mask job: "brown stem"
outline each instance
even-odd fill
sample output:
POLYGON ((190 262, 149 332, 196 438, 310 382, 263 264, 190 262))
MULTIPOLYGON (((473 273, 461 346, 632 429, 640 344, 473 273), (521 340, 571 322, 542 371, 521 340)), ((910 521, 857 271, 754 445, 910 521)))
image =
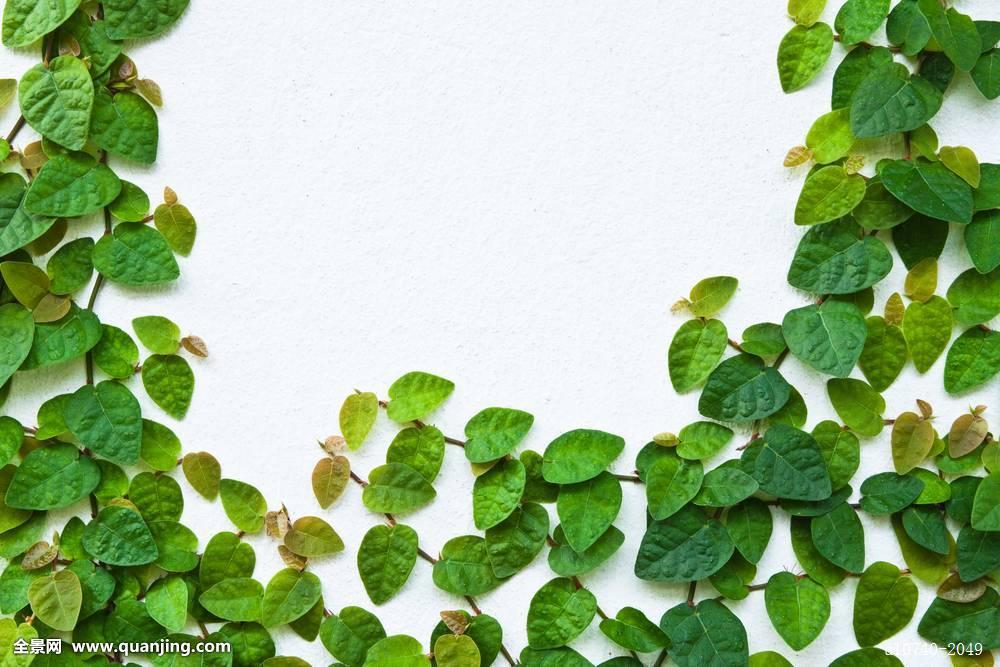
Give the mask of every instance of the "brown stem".
POLYGON ((743 352, 743 349, 739 343, 738 343, 734 340, 730 338, 728 340, 728 345, 738 352, 743 352))
POLYGON ((12 128, 6 137, 6 142, 11 145, 12 143, 22 128, 25 126, 26 120, 23 115, 20 115, 16 121, 12 128))
POLYGON ((690 581, 686 603, 690 607, 694 607, 694 598, 696 593, 697 585, 697 581, 690 581))
POLYGON ((634 483, 638 484, 643 483, 642 479, 636 475, 618 474, 614 474, 615 478, 621 481, 625 481, 634 483))

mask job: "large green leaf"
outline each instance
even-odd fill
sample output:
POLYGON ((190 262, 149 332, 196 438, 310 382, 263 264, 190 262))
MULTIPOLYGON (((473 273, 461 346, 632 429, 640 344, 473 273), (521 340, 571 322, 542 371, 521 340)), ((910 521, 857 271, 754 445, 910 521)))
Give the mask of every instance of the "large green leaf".
POLYGON ((848 109, 838 109, 822 115, 812 125, 806 137, 806 146, 813 152, 812 159, 819 164, 827 164, 840 159, 848 155, 855 141, 850 128, 849 113, 848 109))
POLYGON ((61 25, 60 29, 75 38, 80 47, 81 55, 88 58, 92 75, 96 77, 106 71, 121 53, 123 44, 108 37, 106 20, 92 20, 89 14, 81 10, 74 13, 66 22, 61 25))
POLYGON ((27 184, 23 177, 12 171, 0 175, 0 255, 6 255, 38 238, 51 228, 55 222, 55 218, 29 213, 24 206, 24 197, 27 190, 27 184))
POLYGON ((239 530, 249 533, 256 533, 263 527, 267 506, 265 498, 257 488, 249 484, 234 479, 221 479, 219 487, 219 494, 226 515, 239 530))
POLYGON ((138 462, 141 449, 142 423, 139 403, 126 386, 112 380, 92 385, 86 385, 77 390, 67 402, 64 414, 67 426, 76 438, 96 453, 116 463, 129 464, 138 462))
POLYGON ((432 501, 436 494, 434 488, 418 471, 403 463, 388 463, 374 469, 370 474, 369 485, 365 487, 362 496, 365 505, 370 511, 396 514, 412 511, 432 501))
POLYGON ((811 173, 806 179, 796 205, 794 217, 795 223, 799 225, 814 225, 835 220, 849 214, 864 198, 866 188, 864 178, 858 174, 848 174, 841 165, 830 165, 811 173))
POLYGON ((782 408, 789 399, 790 387, 777 370, 766 366, 760 358, 747 354, 740 354, 723 361, 709 376, 698 403, 699 412, 704 416, 722 421, 747 422, 768 417, 782 408))
POLYGON ((713 319, 707 320, 694 319, 684 322, 675 334, 668 349, 668 367, 670 379, 675 391, 684 392, 702 384, 721 359, 728 343, 728 336, 725 325, 719 320, 713 319))
POLYGON ((977 488, 972 506, 971 525, 978 530, 985 531, 1000 531, 1000 473, 994 472, 984 478, 977 488))
POLYGON ((249 578, 231 578, 220 581, 200 594, 198 601, 205 609, 214 615, 229 621, 240 621, 261 622, 262 604, 264 593, 264 587, 256 580, 249 578))
POLYGON ((789 311, 783 319, 782 330, 791 352, 801 360, 821 372, 840 377, 849 375, 861 354, 867 334, 867 327, 863 316, 855 305, 841 301, 829 300, 820 305, 814 304, 789 311))
POLYGON ((709 598, 693 606, 681 603, 667 611, 661 619, 659 625, 671 641, 670 657, 681 667, 745 667, 748 663, 748 643, 746 631, 740 619, 718 601, 709 598))
POLYGON ((187 583, 180 576, 168 576, 156 580, 149 588, 146 595, 146 605, 149 615, 158 623, 172 632, 179 632, 183 630, 186 623, 188 613, 189 593, 187 583))
POLYGON ((408 465, 419 472, 429 482, 433 482, 437 475, 443 462, 445 445, 444 435, 436 428, 431 426, 405 428, 396 434, 386 453, 386 463, 402 463, 408 465))
POLYGON ((855 510, 849 504, 843 503, 829 513, 815 518, 811 521, 811 533, 813 542, 817 550, 830 562, 850 572, 859 573, 864 569, 865 549, 864 530, 855 510))
POLYGON ((589 429, 577 429, 560 435, 547 446, 543 456, 542 473, 546 481, 558 484, 569 484, 582 482, 597 476, 624 450, 624 440, 619 436, 601 431, 589 429))
POLYGON ((979 57, 970 73, 972 81, 984 97, 989 100, 993 100, 1000 96, 1000 49, 993 48, 987 51, 979 57))
POLYGON ((339 415, 339 422, 341 431, 349 449, 354 450, 359 449, 374 425, 377 415, 379 406, 377 396, 370 392, 362 392, 349 395, 342 405, 339 415))
POLYGON ((557 502, 557 510, 563 531, 570 546, 578 552, 588 549, 605 533, 617 516, 622 502, 621 484, 613 474, 605 471, 594 478, 580 483, 563 485, 560 490, 557 502))
MULTIPOLYGON (((879 137, 894 133, 914 130, 922 126, 935 116, 942 104, 942 93, 926 80, 920 77, 910 77, 896 70, 880 70, 874 72, 861 81, 854 92, 850 106, 851 129, 858 138, 879 137)), ((883 177, 887 189, 913 208, 917 208, 896 192, 883 177)))
POLYGON ((199 578, 201 589, 206 590, 226 579, 250 577, 253 573, 256 561, 256 557, 252 546, 243 541, 233 532, 220 532, 211 538, 206 545, 200 561, 199 578))
POLYGON ((473 517, 476 527, 481 530, 485 530, 498 524, 507 518, 519 505, 524 491, 526 480, 525 466, 517 459, 510 458, 499 462, 476 479, 473 488, 473 517))
POLYGON ((845 425, 860 435, 872 437, 879 434, 884 427, 883 416, 885 402, 881 395, 865 382, 851 378, 835 378, 827 381, 827 390, 831 403, 845 425))
POLYGON ((729 460, 705 474, 700 490, 693 501, 696 505, 711 507, 727 507, 743 501, 757 491, 759 487, 758 481, 741 469, 739 460, 729 460))
POLYGON ((767 613, 776 631, 793 650, 799 651, 814 641, 822 631, 830 615, 830 598, 825 588, 808 577, 800 577, 788 572, 782 572, 772 576, 767 583, 764 592, 767 613))
POLYGON ((1000 269, 983 274, 973 269, 969 269, 958 276, 948 289, 947 300, 955 309, 954 316, 955 320, 966 325, 976 325, 985 323, 1000 314, 1000 269))
POLYGON ((684 582, 703 579, 715 573, 728 561, 735 548, 725 527, 717 521, 708 517, 698 508, 689 505, 663 521, 655 521, 649 524, 639 549, 635 564, 635 575, 642 580, 684 582))
POLYGON ((28 599, 32 608, 33 615, 52 629, 62 631, 72 631, 76 625, 82 602, 82 590, 80 580, 74 572, 68 569, 64 569, 34 580, 28 589, 28 599))
POLYGON ((83 545, 87 552, 102 562, 109 565, 128 566, 144 565, 155 561, 158 555, 158 549, 147 525, 139 514, 129 508, 121 506, 110 506, 103 509, 86 527, 83 534, 83 545))
POLYGON ((1000 533, 980 531, 968 525, 962 528, 956 544, 958 573, 962 582, 972 582, 996 570, 1000 565, 1000 533))
POLYGON ((898 326, 888 324, 882 316, 873 316, 866 319, 867 336, 864 347, 858 361, 858 366, 875 391, 884 391, 894 382, 905 365, 908 357, 908 351, 904 334, 898 326))
POLYGON ((401 524, 391 526, 379 525, 372 528, 366 533, 358 549, 358 565, 360 577, 368 595, 375 604, 382 604, 395 595, 406 582, 416 561, 418 545, 417 533, 411 527, 401 524))
POLYGON ((377 617, 362 608, 350 606, 344 608, 337 614, 332 614, 323 620, 320 630, 320 638, 325 648, 338 660, 351 667, 358 667, 363 663, 369 648, 386 636, 384 629, 377 617))
POLYGON ((890 0, 848 0, 841 8, 837 15, 835 22, 835 27, 840 36, 840 41, 844 44, 850 45, 865 41, 885 20, 889 12, 890 0))
POLYGON ((4 45, 15 48, 28 46, 40 38, 54 30, 72 14, 80 4, 80 0, 48 0, 41 2, 34 0, 9 0, 4 6, 2 31, 4 45))
POLYGON ((262 623, 265 627, 277 626, 292 622, 307 613, 321 599, 322 587, 319 577, 311 572, 303 572, 290 568, 285 568, 274 575, 269 581, 265 589, 261 603, 262 623))
POLYGON ((158 123, 156 113, 148 102, 139 95, 131 92, 122 92, 113 96, 102 90, 96 96, 90 121, 90 135, 95 144, 106 151, 140 164, 152 164, 156 159, 158 140, 158 123))
POLYGON ((30 311, 15 303, 9 303, 0 306, 0 384, 6 383, 28 356, 31 349, 34 335, 35 327, 30 311))
POLYGON ((954 64, 961 69, 967 71, 974 67, 982 50, 979 33, 972 19, 953 8, 945 9, 941 3, 935 0, 917 0, 921 13, 925 16, 935 41, 954 64))
POLYGON ((816 425, 811 433, 819 448, 830 475, 832 489, 836 491, 845 488, 860 465, 860 444, 857 437, 849 431, 843 429, 840 424, 830 420, 826 420, 816 425))
POLYGON ((168 243, 159 232, 142 223, 123 222, 116 226, 112 234, 103 236, 96 244, 93 251, 93 260, 95 269, 110 280, 128 285, 139 286, 150 285, 173 281, 179 276, 179 268, 168 243))
POLYGON ((612 618, 603 619, 600 624, 601 632, 618 645, 630 650, 640 652, 650 652, 664 648, 670 642, 665 634, 657 625, 653 623, 638 609, 631 607, 624 607, 612 618))
POLYGON ((194 375, 188 363, 183 357, 173 354, 155 354, 147 358, 142 365, 141 375, 144 388, 152 400, 168 414, 177 419, 182 419, 186 413, 191 401, 194 388, 194 375))
POLYGON ((966 247, 976 269, 981 273, 988 273, 1000 266, 1000 211, 987 211, 976 213, 971 223, 965 227, 964 236, 966 247))
MULTIPOLYGON (((505 578, 513 575, 528 565, 541 551, 549 534, 549 513, 540 505, 533 503, 525 503, 499 524, 485 531, 486 549, 495 575, 499 578, 505 578)), ((591 549, 604 537, 600 536, 591 549)))
POLYGON ((944 375, 944 387, 950 393, 960 393, 985 383, 994 377, 1000 370, 1000 332, 983 330, 977 326, 967 330, 955 340, 947 354, 944 375))
POLYGON ((529 647, 536 649, 556 648, 567 644, 577 637, 590 625, 596 612, 597 604, 593 594, 585 588, 579 588, 569 578, 556 578, 547 583, 535 593, 530 602, 527 619, 527 632, 529 647))
POLYGON ((918 626, 918 633, 924 638, 941 646, 966 643, 981 644, 984 651, 1000 647, 1000 596, 995 589, 987 588, 983 596, 969 603, 960 603, 938 598, 934 599, 922 618, 918 626))
POLYGON ((913 475, 902 475, 892 472, 883 472, 870 477, 863 482, 860 488, 862 495, 860 506, 867 513, 879 515, 886 515, 900 511, 915 501, 920 495, 924 487, 923 482, 913 475))
POLYGON ((768 429, 762 438, 754 441, 744 451, 741 457, 742 470, 757 480, 762 491, 780 498, 803 500, 822 500, 830 495, 832 488, 829 474, 817 443, 808 433, 783 424, 777 424, 768 429))
POLYGON ((584 574, 598 567, 613 555, 620 548, 624 541, 624 534, 613 525, 589 548, 582 552, 576 552, 568 545, 561 527, 557 526, 553 535, 556 544, 549 550, 548 561, 549 567, 557 574, 564 576, 576 576, 584 574))
POLYGON ((108 26, 108 35, 114 39, 134 39, 155 36, 165 31, 177 20, 187 7, 189 0, 106 0, 104 4, 104 13, 108 26))
POLYGON ((683 459, 670 452, 653 463, 645 473, 646 495, 649 514, 656 520, 662 520, 674 514, 695 497, 700 489, 704 476, 703 466, 700 461, 683 459))
POLYGON ((724 516, 724 522, 728 532, 736 548, 749 563, 759 563, 770 540, 773 525, 770 509, 760 500, 750 498, 729 509, 724 516))
POLYGON ((944 522, 942 514, 938 509, 925 506, 915 505, 904 510, 902 514, 902 524, 908 536, 915 542, 926 549, 942 555, 948 555, 951 547, 951 537, 944 522))
POLYGON ((935 219, 960 223, 971 223, 973 212, 973 202, 972 191, 969 185, 939 162, 928 162, 921 159, 888 161, 880 170, 881 179, 887 189, 897 198, 911 208, 918 212, 935 219))
POLYGON ((833 43, 833 33, 829 25, 822 23, 816 23, 808 27, 797 24, 785 35, 779 46, 777 60, 779 76, 783 90, 788 93, 802 88, 817 75, 826 63, 832 51, 833 43))
POLYGON ((424 372, 415 371, 403 375, 390 386, 388 393, 390 400, 387 407, 387 415, 396 422, 407 422, 423 418, 442 404, 454 390, 454 383, 446 379, 424 372))
POLYGON ((475 463, 483 463, 497 459, 511 453, 527 435, 533 425, 534 417, 530 413, 510 408, 490 407, 481 411, 471 418, 465 427, 466 442, 464 452, 469 461, 475 463))
POLYGON ((82 455, 76 447, 65 443, 54 443, 30 452, 17 468, 6 492, 5 501, 7 506, 14 508, 44 510, 68 507, 87 497, 100 483, 101 476, 98 467, 90 457, 82 455))
POLYGON ((121 181, 108 167, 86 153, 72 153, 54 157, 45 164, 29 187, 24 200, 24 207, 29 213, 48 216, 75 217, 90 214, 109 204, 118 194, 121 188, 121 181))
POLYGON ((26 370, 63 363, 79 358, 96 346, 102 336, 102 325, 92 311, 71 304, 69 312, 56 322, 36 323, 30 352, 21 366, 21 370, 26 370))
POLYGON ((891 255, 883 242, 872 236, 867 235, 854 223, 846 219, 813 227, 807 231, 797 249, 788 273, 788 282, 795 287, 820 294, 846 294, 853 293, 874 285, 887 275, 893 264, 891 255))
POLYGON ((837 68, 834 74, 831 99, 831 109, 849 108, 855 92, 863 81, 874 72, 890 73, 899 69, 895 63, 891 52, 886 47, 873 47, 861 45, 850 51, 837 68))
POLYGON ((953 322, 952 308, 946 300, 938 295, 923 303, 914 301, 908 305, 903 318, 902 329, 910 354, 918 371, 923 374, 931 367, 945 349, 951 337, 953 322))
POLYGON ((436 586, 445 591, 458 595, 479 595, 497 587, 501 582, 493 572, 485 540, 481 537, 469 535, 454 538, 445 543, 441 551, 441 558, 433 566, 433 579, 436 586))
MULTIPOLYGON (((19 83, 18 94, 22 114, 30 126, 45 137, 73 150, 80 150, 86 142, 94 99, 94 87, 89 71, 82 60, 72 55, 62 55, 52 59, 49 63, 36 65, 26 72, 19 83)), ((29 210, 40 213, 47 213, 31 205, 29 199, 29 210)), ((38 4, 51 4, 52 0, 38 4)), ((52 213, 52 215, 70 215, 59 213, 52 213)))

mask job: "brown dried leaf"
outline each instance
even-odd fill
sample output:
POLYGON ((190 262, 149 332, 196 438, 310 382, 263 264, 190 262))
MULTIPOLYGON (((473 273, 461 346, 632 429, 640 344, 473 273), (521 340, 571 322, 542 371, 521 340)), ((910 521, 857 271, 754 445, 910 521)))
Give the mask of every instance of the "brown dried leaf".
POLYGON ((36 141, 26 145, 20 152, 20 162, 22 167, 27 170, 37 170, 41 168, 48 159, 43 150, 41 141, 36 141))
POLYGON ((350 463, 346 457, 338 455, 331 458, 324 458, 318 461, 313 471, 311 480, 314 494, 322 509, 326 509, 341 496, 350 478, 350 463))
POLYGON ((157 107, 161 107, 163 103, 162 96, 162 92, 159 85, 154 81, 150 79, 138 79, 135 83, 138 90, 150 103, 157 107))
POLYGON ((981 415, 987 410, 987 406, 983 405, 978 405, 970 409, 973 415, 981 415))
POLYGON ((684 297, 680 299, 670 306, 670 312, 676 314, 685 310, 690 306, 690 301, 684 297))
POLYGON ((167 185, 164 189, 163 198, 164 196, 164 203, 171 206, 177 203, 178 199, 176 192, 167 185))
POLYGON ((118 78, 123 81, 127 81, 134 80, 137 75, 137 69, 133 60, 127 56, 123 55, 119 57, 119 65, 117 70, 118 78))
POLYGON ((887 324, 899 326, 902 322, 905 308, 902 298, 899 293, 893 293, 888 299, 885 307, 884 318, 887 324))
POLYGON ((346 450, 346 440, 341 436, 333 435, 328 437, 321 443, 321 447, 330 455, 338 455, 346 450))
POLYGON ((985 579, 980 579, 970 582, 963 582, 960 578, 957 573, 949 576, 939 587, 937 593, 938 597, 947 600, 959 603, 970 603, 976 601, 985 594, 987 587, 985 579))
POLYGON ((440 611, 440 617, 447 628, 455 635, 463 635, 469 627, 470 620, 466 611, 459 610, 440 611))
POLYGON ((280 510, 267 512, 265 516, 265 526, 267 535, 280 540, 283 539, 291 527, 291 522, 286 508, 283 504, 280 510))
POLYGON ((81 46, 73 35, 66 33, 59 33, 59 54, 62 55, 71 54, 75 56, 80 56, 81 52, 81 46))
POLYGON ((813 151, 805 146, 799 146, 791 147, 787 153, 782 164, 786 167, 794 167, 802 165, 811 160, 813 156, 813 151))
POLYGON ((930 419, 933 415, 933 409, 931 405, 927 402, 921 399, 916 399, 916 404, 924 420, 925 419, 930 419))
POLYGON ((954 422, 950 430, 948 438, 948 449, 951 457, 957 458, 971 452, 981 445, 989 431, 987 421, 975 414, 965 414, 958 417, 954 422))
POLYGON ((181 342, 182 347, 190 353, 198 357, 204 358, 208 357, 208 350, 205 341, 200 337, 193 335, 182 337, 181 342))
POLYGON ((30 547, 24 554, 21 566, 24 570, 35 570, 47 566, 55 560, 58 554, 58 545, 51 545, 45 541, 39 541, 30 547))
POLYGON ((283 544, 278 546, 278 553, 285 564, 290 567, 299 571, 303 571, 307 564, 307 559, 294 553, 283 544))

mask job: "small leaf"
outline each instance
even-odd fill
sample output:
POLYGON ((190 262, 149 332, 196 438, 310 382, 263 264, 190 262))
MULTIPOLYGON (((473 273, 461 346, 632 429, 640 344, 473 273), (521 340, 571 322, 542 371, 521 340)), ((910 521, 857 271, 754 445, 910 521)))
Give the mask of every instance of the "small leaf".
POLYGON ((711 373, 699 400, 698 408, 701 415, 722 421, 746 422, 768 417, 783 407, 788 400, 790 393, 789 385, 777 370, 765 366, 762 360, 752 355, 740 354, 725 360, 711 373))
POLYGON ((371 392, 350 394, 342 405, 339 417, 340 427, 348 446, 352 450, 357 450, 361 446, 373 427, 377 416, 379 406, 377 397, 371 392))
POLYGON ((364 488, 362 498, 365 506, 371 511, 396 514, 412 511, 432 501, 436 494, 430 483, 417 471, 404 463, 389 463, 374 469, 370 475, 370 484, 364 488))
POLYGON ((236 480, 223 478, 219 483, 219 493, 226 515, 239 530, 249 533, 259 532, 264 525, 264 518, 267 511, 266 501, 261 493, 253 486, 236 480))
POLYGON ((321 508, 326 509, 336 501, 342 494, 350 478, 350 464, 347 458, 340 456, 334 457, 325 457, 319 460, 314 468, 311 481, 314 494, 321 508))
POLYGON ((146 316, 133 319, 132 324, 139 341, 153 353, 167 355, 174 354, 179 350, 180 334, 180 328, 173 322, 165 317, 157 316, 146 316))
POLYGON ((728 342, 727 332, 723 323, 714 319, 709 320, 693 319, 685 322, 676 332, 671 342, 668 353, 668 366, 670 379, 675 391, 682 393, 700 385, 708 376, 722 358, 728 342))
POLYGON ((904 474, 921 464, 929 454, 935 440, 935 435, 933 427, 930 422, 923 419, 912 412, 904 412, 894 421, 891 438, 893 461, 897 473, 904 474))
POLYGON ((716 276, 701 280, 691 289, 689 299, 688 308, 695 317, 703 318, 712 316, 724 307, 734 295, 738 285, 737 279, 729 276, 716 276))
POLYGON ((789 93, 802 88, 812 80, 824 66, 832 51, 833 43, 833 33, 829 25, 822 23, 815 23, 807 27, 797 24, 784 36, 779 46, 777 61, 780 81, 784 92, 789 93))
POLYGON ((174 354, 153 354, 143 362, 141 374, 143 385, 151 399, 168 414, 177 419, 183 419, 189 407, 194 389, 194 376, 189 364, 184 358, 174 354))
POLYGON ((832 404, 837 413, 846 425, 861 436, 876 436, 882 431, 885 402, 881 395, 870 386, 862 381, 850 378, 837 378, 827 381, 827 390, 832 404))
POLYGON ((319 557, 339 552, 344 549, 344 544, 340 537, 328 523, 321 518, 308 516, 295 519, 284 538, 284 545, 295 554, 307 558, 319 557))
POLYGON ((543 455, 542 473, 546 481, 558 484, 568 484, 586 481, 595 477, 616 459, 623 449, 625 443, 621 437, 601 431, 586 429, 577 429, 560 435, 548 445, 543 455))
POLYGON ((535 593, 531 600, 529 607, 527 625, 528 644, 535 649, 556 648, 567 644, 577 637, 590 625, 596 612, 596 601, 592 593, 584 588, 577 588, 570 579, 557 578, 550 581, 535 593))
POLYGON ((951 337, 952 327, 952 309, 948 302, 940 296, 934 296, 925 303, 913 302, 907 306, 903 321, 902 330, 911 356, 918 371, 923 373, 930 369, 947 345, 951 337))
POLYGON ((829 595, 823 586, 806 577, 798 577, 786 571, 772 576, 765 587, 765 603, 767 612, 772 624, 777 632, 792 649, 798 651, 809 645, 819 636, 830 615, 830 602, 829 595))
POLYGON ((395 381, 388 390, 390 400, 387 409, 388 416, 396 422, 406 422, 423 418, 442 404, 454 390, 454 383, 441 377, 417 371, 406 374, 395 381))
POLYGON ((122 222, 114 228, 113 234, 102 237, 95 246, 93 252, 93 260, 95 269, 110 280, 127 285, 138 286, 158 284, 176 280, 179 275, 179 268, 169 246, 163 236, 158 232, 141 223, 122 222))
POLYGON ((814 225, 838 219, 850 213, 864 198, 866 186, 864 178, 859 174, 848 175, 842 166, 832 165, 821 168, 809 175, 804 184, 795 208, 795 225, 814 225))
POLYGON ((184 456, 182 463, 182 469, 189 484, 200 494, 209 500, 214 500, 219 491, 221 476, 221 467, 217 460, 210 454, 206 452, 193 452, 184 456))
POLYGON ((939 155, 941 161, 946 167, 959 176, 973 188, 979 187, 981 176, 980 165, 978 159, 972 150, 964 146, 944 146, 940 148, 939 155))

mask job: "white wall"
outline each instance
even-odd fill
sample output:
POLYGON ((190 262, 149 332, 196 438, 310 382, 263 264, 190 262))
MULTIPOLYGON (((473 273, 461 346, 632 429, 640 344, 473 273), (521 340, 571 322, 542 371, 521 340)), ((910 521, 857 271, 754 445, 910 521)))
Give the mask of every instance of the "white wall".
MULTIPOLYGON (((630 471, 635 453, 655 432, 678 429, 696 417, 697 394, 675 396, 666 377, 666 348, 681 320, 668 307, 702 276, 737 274, 742 288, 722 316, 735 338, 747 324, 779 318, 808 298, 787 286, 784 275, 801 232, 791 219, 804 171, 780 166, 786 149, 801 142, 813 118, 828 110, 831 66, 819 81, 791 97, 781 94, 774 63, 777 44, 790 25, 781 0, 759 3, 453 1, 248 3, 195 1, 179 26, 164 38, 132 49, 141 73, 162 84, 160 159, 154 169, 121 168, 153 195, 169 183, 199 218, 199 239, 176 287, 144 295, 109 287, 97 304, 102 319, 123 326, 136 314, 164 313, 207 340, 213 356, 196 364, 197 391, 188 419, 170 423, 190 450, 209 449, 222 461, 226 475, 256 483, 274 506, 283 501, 294 515, 320 512, 346 540, 347 552, 314 565, 327 587, 327 606, 370 605, 357 578, 355 556, 362 534, 381 519, 363 509, 356 487, 328 512, 321 513, 309 490, 309 474, 319 455, 315 439, 336 432, 339 403, 354 386, 381 393, 402 372, 420 368, 452 378, 459 389, 432 421, 457 437, 469 416, 491 404, 533 411, 537 423, 526 444, 540 451, 555 435, 575 427, 600 428, 624 435, 629 446, 614 468, 630 471)), ((637 605, 654 619, 683 598, 683 587, 640 583, 630 572, 643 527, 644 490, 628 485, 619 522, 628 540, 611 562, 584 578, 606 611, 637 605)), ((854 579, 833 591, 833 614, 820 640, 795 656, 766 621, 761 593, 731 606, 748 626, 752 651, 775 648, 798 664, 822 664, 855 647, 851 625, 854 579)), ((460 451, 450 447, 434 505, 406 518, 432 553, 451 537, 471 531, 471 477, 460 451)), ((963 74, 935 123, 944 144, 971 144, 985 160, 1000 161, 997 107, 982 101, 963 74)), ((402 594, 377 610, 390 633, 409 632, 426 642, 438 612, 461 604, 432 586, 429 567, 420 561, 402 594)), ((504 624, 507 645, 516 653, 525 643, 524 619, 530 595, 552 576, 542 555, 533 566, 479 602, 504 624)), ((923 378, 910 368, 886 397, 890 414, 911 408, 915 395, 930 400, 948 421, 978 397, 951 400, 941 390, 942 360, 923 378)), ((810 424, 832 415, 820 377, 791 360, 783 368, 811 405, 810 424)), ((784 515, 776 513, 775 533, 757 579, 796 568, 784 515)), ((869 558, 903 562, 887 522, 865 518, 869 558)), ((184 518, 200 535, 229 528, 220 507, 190 500, 184 518)), ((83 380, 81 367, 18 378, 18 390, 73 388, 83 380)), ((351 461, 362 475, 381 462, 392 432, 384 417, 379 431, 351 461)), ((891 464, 887 437, 866 443, 857 482, 891 464)), ((279 649, 321 666, 329 660, 322 648, 282 633, 279 649)), ((574 645, 595 661, 618 654, 595 625, 574 645)), ((942 267, 942 291, 968 263, 959 244, 951 243, 942 267)), ((280 566, 272 544, 260 538, 258 575, 265 579, 280 566)), ((916 621, 884 646, 901 654, 917 648, 916 621)), ((979 18, 999 18, 988 0, 966 0, 960 7, 979 18)), ((18 76, 35 58, 5 55, 3 76, 18 76)), ((901 263, 878 293, 880 302, 903 282, 901 263)), ((29 423, 43 396, 10 407, 29 423)), ((919 615, 934 593, 922 586, 919 615)), ((946 665, 942 654, 922 662, 946 665)), ((995 384, 977 399, 996 397, 995 384)))

